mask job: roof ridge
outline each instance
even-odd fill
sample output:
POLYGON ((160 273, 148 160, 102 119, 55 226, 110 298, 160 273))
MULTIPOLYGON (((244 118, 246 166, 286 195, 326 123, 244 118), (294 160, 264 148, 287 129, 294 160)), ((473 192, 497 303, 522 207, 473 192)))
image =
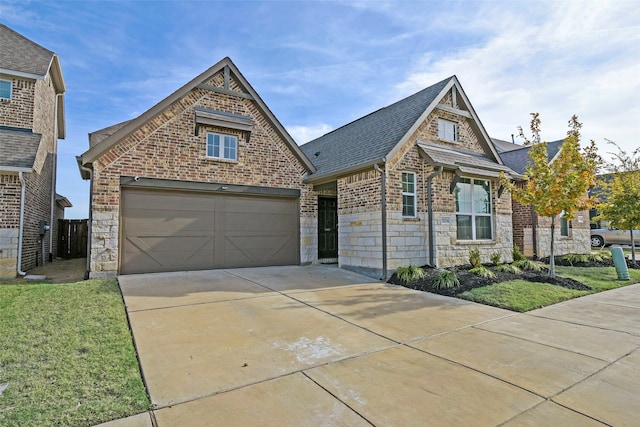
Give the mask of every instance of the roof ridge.
POLYGON ((56 55, 56 53, 34 41, 30 39, 18 32, 4 24, 0 23, 0 27, 3 27, 21 38, 38 47, 52 54, 52 55, 56 55))

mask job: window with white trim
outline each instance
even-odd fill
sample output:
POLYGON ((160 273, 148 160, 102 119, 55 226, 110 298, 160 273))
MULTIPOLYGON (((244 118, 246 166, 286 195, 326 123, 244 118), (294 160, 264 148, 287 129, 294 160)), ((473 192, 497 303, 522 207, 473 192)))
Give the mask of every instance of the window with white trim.
POLYGON ((417 203, 416 184, 415 186, 416 178, 415 173, 407 172, 402 172, 402 217, 416 217, 416 207, 417 203))
POLYGON ((227 135, 215 133, 207 133, 207 155, 208 157, 232 160, 237 160, 237 137, 232 135, 227 135))
POLYGON ((442 140, 451 141, 458 141, 458 124, 454 122, 448 120, 442 119, 438 119, 438 138, 442 140))
POLYGON ((492 225, 493 221, 492 217, 491 200, 491 183, 487 180, 464 178, 460 178, 455 189, 455 199, 457 223, 457 240, 492 240, 492 225))
POLYGON ((0 99, 8 99, 8 100, 12 99, 12 81, 6 80, 0 80, 0 99))

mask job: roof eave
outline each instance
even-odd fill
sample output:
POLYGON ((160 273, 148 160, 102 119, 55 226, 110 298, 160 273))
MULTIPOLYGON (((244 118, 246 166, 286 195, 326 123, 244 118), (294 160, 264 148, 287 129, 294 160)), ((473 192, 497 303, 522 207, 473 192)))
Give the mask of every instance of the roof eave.
POLYGON ((33 172, 33 168, 20 167, 4 166, 0 165, 0 172, 13 174, 21 172, 25 173, 29 173, 33 172))
POLYGON ((377 164, 382 164, 386 163, 386 158, 383 157, 352 166, 344 169, 329 172, 321 174, 312 174, 305 177, 303 181, 308 184, 318 185, 333 181, 339 178, 356 172, 362 170, 373 168, 377 164))

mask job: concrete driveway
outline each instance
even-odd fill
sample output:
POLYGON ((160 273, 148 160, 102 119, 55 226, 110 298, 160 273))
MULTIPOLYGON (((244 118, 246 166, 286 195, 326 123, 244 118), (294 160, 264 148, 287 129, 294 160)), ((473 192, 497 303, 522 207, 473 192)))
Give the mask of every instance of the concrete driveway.
POLYGON ((145 380, 155 409, 149 413, 114 422, 109 426, 200 426, 293 425, 297 426, 504 425, 638 425, 640 418, 640 284, 574 300, 522 314, 384 284, 328 265, 303 267, 278 267, 119 276, 145 380))

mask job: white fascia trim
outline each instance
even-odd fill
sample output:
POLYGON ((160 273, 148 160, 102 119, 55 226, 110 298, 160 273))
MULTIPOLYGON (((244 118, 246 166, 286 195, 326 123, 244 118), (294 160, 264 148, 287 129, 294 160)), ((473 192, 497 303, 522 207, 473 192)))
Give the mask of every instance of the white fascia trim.
POLYGON ((25 173, 30 173, 34 170, 31 168, 12 167, 6 166, 0 166, 0 173, 7 172, 13 174, 22 172, 25 173))
POLYGON ((44 80, 45 76, 42 76, 34 74, 21 72, 2 68, 0 68, 0 74, 9 75, 13 76, 26 78, 38 80, 44 80))

